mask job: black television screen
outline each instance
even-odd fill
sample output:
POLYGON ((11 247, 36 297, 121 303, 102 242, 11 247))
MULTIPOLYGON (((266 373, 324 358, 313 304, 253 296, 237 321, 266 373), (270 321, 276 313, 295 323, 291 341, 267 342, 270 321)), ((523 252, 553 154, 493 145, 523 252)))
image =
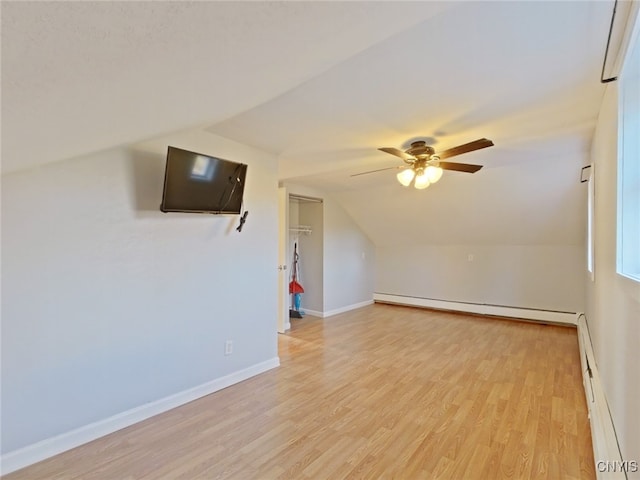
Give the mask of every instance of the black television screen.
POLYGON ((164 212, 186 212, 220 214, 237 214, 241 213, 247 165, 230 161, 169 146, 167 154, 163 195, 160 210, 164 212))

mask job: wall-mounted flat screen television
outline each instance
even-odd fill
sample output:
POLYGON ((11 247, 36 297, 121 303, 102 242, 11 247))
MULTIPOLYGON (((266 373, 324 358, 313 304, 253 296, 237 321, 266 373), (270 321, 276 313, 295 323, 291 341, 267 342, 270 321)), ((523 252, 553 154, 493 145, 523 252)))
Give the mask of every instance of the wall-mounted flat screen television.
POLYGON ((160 208, 161 212, 185 212, 219 214, 241 214, 247 165, 170 146, 169 145, 167 155, 162 203, 160 208))

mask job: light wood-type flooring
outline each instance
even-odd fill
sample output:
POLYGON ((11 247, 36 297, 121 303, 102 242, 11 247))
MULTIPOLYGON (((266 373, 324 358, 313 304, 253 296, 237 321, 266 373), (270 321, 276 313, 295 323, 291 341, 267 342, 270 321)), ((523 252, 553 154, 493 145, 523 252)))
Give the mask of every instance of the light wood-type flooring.
POLYGON ((290 333, 279 336, 281 367, 45 461, 3 477, 7 480, 66 479, 384 479, 595 479, 590 431, 582 383, 576 329, 388 305, 374 305, 322 320, 311 317, 293 321, 290 333))

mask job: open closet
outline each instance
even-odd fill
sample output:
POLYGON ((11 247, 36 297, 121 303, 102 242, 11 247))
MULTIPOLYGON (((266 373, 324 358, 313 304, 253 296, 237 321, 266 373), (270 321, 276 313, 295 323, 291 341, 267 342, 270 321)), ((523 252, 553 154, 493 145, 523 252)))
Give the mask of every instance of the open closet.
MULTIPOLYGON (((323 309, 323 199, 305 196, 289 193, 289 234, 287 250, 290 282, 293 271, 294 261, 294 251, 298 250, 297 281, 305 288, 301 298, 300 312, 304 315, 320 316, 323 309)), ((292 299, 290 294, 289 301, 291 306, 292 299)))

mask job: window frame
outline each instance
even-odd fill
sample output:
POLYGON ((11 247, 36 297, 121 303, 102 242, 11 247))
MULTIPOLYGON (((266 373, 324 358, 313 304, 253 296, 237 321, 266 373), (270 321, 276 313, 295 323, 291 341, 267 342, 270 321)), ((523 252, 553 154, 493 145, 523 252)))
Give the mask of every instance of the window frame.
POLYGON ((619 275, 640 283, 640 80, 640 24, 637 8, 633 22, 618 81, 618 147, 617 170, 617 238, 616 270, 619 275))

